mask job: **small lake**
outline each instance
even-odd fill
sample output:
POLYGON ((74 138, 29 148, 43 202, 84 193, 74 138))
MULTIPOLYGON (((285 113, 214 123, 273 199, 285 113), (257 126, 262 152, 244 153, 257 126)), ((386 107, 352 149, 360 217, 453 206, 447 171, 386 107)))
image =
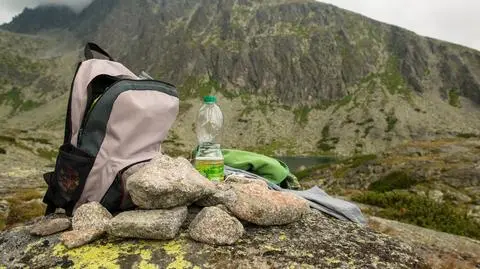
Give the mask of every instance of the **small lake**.
POLYGON ((281 157, 275 157, 275 158, 284 162, 289 167, 290 171, 294 172, 300 168, 301 166, 310 167, 318 165, 323 164, 331 163, 335 161, 335 157, 325 156, 317 156, 313 157, 309 156, 283 156, 281 157))

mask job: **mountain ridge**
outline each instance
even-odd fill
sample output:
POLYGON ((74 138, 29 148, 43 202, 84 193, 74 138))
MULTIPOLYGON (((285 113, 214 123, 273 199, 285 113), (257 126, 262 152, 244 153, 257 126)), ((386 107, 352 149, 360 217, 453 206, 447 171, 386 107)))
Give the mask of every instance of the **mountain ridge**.
MULTIPOLYGON (((379 22, 329 4, 312 1, 253 1, 239 0, 167 1, 96 1, 76 16, 77 21, 59 32, 69 33, 72 38, 71 52, 79 53, 79 45, 88 40, 96 41, 135 72, 146 71, 154 77, 171 82, 178 86, 182 103, 181 115, 172 133, 183 151, 193 146, 194 137, 191 128, 199 96, 214 92, 224 98, 222 109, 230 120, 226 127, 231 132, 225 141, 228 146, 259 150, 271 154, 315 154, 324 153, 349 154, 379 151, 406 140, 451 135, 457 133, 480 133, 480 52, 468 48, 418 36, 413 32, 379 22), (268 130, 278 130, 279 125, 294 130, 302 130, 301 138, 291 141, 297 132, 285 130, 274 135, 268 130), (256 141, 238 142, 243 136, 258 137, 256 141)), ((16 126, 22 126, 22 113, 17 113, 14 117, 5 121, 16 126)))

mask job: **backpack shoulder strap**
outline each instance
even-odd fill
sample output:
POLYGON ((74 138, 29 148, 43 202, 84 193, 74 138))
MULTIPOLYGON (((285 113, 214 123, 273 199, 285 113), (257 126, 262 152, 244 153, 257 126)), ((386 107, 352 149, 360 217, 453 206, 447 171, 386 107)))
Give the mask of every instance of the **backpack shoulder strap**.
POLYGON ((107 57, 110 61, 114 61, 114 60, 106 51, 101 48, 97 44, 90 42, 88 42, 85 47, 84 51, 84 55, 87 60, 92 59, 94 59, 93 51, 97 52, 107 57))

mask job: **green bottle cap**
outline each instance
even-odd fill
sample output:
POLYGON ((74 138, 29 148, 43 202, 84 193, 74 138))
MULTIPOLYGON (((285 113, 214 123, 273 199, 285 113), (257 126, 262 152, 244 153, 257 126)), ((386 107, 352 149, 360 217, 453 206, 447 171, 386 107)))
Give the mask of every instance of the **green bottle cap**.
POLYGON ((204 103, 209 104, 217 103, 216 102, 216 97, 214 96, 206 96, 203 98, 204 102, 204 103))

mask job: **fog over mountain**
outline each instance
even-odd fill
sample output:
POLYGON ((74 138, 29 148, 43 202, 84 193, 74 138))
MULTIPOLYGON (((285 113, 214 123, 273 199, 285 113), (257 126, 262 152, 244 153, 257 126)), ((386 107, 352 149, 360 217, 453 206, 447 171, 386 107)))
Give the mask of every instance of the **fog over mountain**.
POLYGON ((26 8, 34 8, 41 5, 55 4, 58 5, 66 5, 70 7, 73 11, 78 12, 82 11, 86 7, 94 0, 55 0, 57 1, 49 0, 2 0, 0 4, 0 24, 11 21, 14 16, 19 14, 26 8))

